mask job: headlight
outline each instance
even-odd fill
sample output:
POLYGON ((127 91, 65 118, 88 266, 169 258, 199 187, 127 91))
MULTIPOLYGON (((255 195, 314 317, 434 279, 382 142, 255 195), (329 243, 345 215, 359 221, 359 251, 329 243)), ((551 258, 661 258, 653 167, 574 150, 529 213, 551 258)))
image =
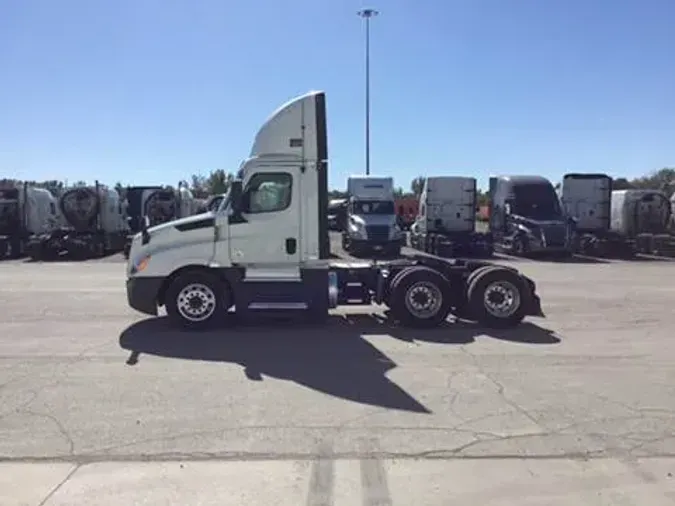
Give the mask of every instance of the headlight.
POLYGON ((151 258, 150 254, 137 259, 132 260, 130 257, 131 268, 130 269, 130 275, 134 275, 141 272, 145 270, 151 258))
POLYGON ((351 235, 357 238, 362 239, 366 239, 367 237, 365 224, 358 222, 351 222, 349 231, 351 235))

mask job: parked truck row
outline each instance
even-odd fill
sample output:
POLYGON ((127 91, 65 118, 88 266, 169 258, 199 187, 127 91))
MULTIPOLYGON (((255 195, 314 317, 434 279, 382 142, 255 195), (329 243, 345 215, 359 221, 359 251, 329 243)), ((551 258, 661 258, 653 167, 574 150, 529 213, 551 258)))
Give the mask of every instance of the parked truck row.
POLYGON ((140 231, 142 222, 147 221, 151 226, 206 211, 219 203, 223 196, 212 196, 208 200, 196 199, 189 190, 180 184, 177 190, 159 186, 145 186, 127 187, 124 199, 113 189, 95 182, 94 185, 68 188, 57 197, 47 190, 24 183, 4 184, 0 189, 0 258, 16 258, 27 256, 35 260, 47 260, 67 257, 80 259, 98 257, 122 251, 126 254, 134 234, 140 231))
MULTIPOLYGON (((671 203, 663 192, 656 190, 612 190, 612 177, 601 173, 570 173, 564 175, 558 189, 548 179, 538 176, 499 176, 490 178, 487 206, 488 229, 477 230, 478 193, 476 178, 455 176, 435 176, 426 178, 417 202, 415 215, 409 228, 408 245, 417 250, 444 257, 489 258, 496 252, 519 256, 529 256, 542 254, 564 257, 576 254, 628 257, 638 253, 675 256, 675 238, 672 233, 675 196, 671 203)), ((396 254, 405 243, 405 226, 400 214, 393 211, 399 205, 393 198, 393 179, 373 176, 355 176, 348 179, 348 197, 330 201, 328 207, 330 228, 341 231, 344 250, 356 256, 384 252, 396 254)))

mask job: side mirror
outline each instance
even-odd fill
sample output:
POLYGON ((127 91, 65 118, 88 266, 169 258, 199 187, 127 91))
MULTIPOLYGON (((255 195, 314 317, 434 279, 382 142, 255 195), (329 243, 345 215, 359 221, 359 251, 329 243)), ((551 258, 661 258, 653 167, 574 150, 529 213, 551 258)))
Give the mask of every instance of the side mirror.
POLYGON ((229 224, 242 223, 246 221, 242 216, 243 202, 243 197, 242 184, 241 180, 235 180, 231 182, 230 191, 230 205, 229 224))
POLYGON ((234 213, 241 213, 242 199, 242 184, 240 180, 232 181, 230 188, 230 198, 231 208, 234 213))
POLYGON ((149 217, 146 215, 142 217, 141 224, 142 244, 144 245, 148 243, 150 239, 150 236, 148 232, 148 229, 150 225, 150 221, 149 217))

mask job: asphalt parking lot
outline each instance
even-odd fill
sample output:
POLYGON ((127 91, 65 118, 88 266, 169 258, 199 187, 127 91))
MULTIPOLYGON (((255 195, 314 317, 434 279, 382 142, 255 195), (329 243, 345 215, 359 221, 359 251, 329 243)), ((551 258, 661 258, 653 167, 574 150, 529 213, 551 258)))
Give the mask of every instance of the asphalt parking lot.
POLYGON ((291 325, 281 321, 196 335, 170 330, 162 319, 147 319, 126 307, 123 263, 119 257, 81 263, 34 264, 21 262, 0 262, 0 299, 3 309, 0 340, 0 505, 132 504, 320 505, 571 504, 673 504, 675 500, 675 312, 675 262, 647 261, 555 264, 523 260, 512 262, 537 282, 547 319, 532 318, 516 331, 493 332, 463 323, 429 331, 395 328, 370 315, 371 310, 337 311, 328 326, 291 325))

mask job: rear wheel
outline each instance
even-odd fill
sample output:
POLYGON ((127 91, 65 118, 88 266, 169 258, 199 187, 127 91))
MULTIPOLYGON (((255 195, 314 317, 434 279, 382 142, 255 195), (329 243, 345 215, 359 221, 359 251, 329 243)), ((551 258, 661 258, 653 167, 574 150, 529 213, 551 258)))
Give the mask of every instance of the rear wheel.
POLYGON ((390 306, 393 316, 403 324, 409 326, 427 328, 437 326, 447 319, 451 306, 450 287, 448 280, 438 272, 426 267, 419 266, 409 268, 402 271, 393 278, 390 299, 390 306))
POLYGON ((165 301, 167 313, 172 322, 186 328, 200 330, 210 327, 221 321, 231 304, 231 297, 227 286, 214 276, 206 272, 192 271, 181 274, 172 282, 167 291, 165 301))
POLYGON ((475 274, 468 287, 467 298, 468 302, 467 309, 472 318, 483 325, 495 328, 507 328, 516 326, 524 319, 526 304, 529 297, 528 288, 519 274, 499 266, 479 269, 475 274))

